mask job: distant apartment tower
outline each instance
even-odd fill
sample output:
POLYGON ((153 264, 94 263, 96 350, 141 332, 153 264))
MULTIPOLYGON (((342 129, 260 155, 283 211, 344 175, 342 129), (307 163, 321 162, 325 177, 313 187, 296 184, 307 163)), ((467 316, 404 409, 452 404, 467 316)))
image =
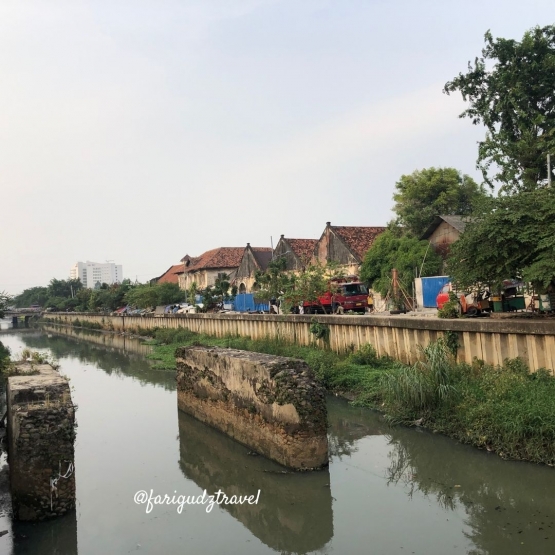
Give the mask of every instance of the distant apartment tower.
POLYGON ((70 279, 80 279, 84 287, 93 289, 97 284, 108 283, 106 284, 120 283, 123 279, 122 266, 111 262, 103 263, 88 262, 78 262, 70 269, 70 279))

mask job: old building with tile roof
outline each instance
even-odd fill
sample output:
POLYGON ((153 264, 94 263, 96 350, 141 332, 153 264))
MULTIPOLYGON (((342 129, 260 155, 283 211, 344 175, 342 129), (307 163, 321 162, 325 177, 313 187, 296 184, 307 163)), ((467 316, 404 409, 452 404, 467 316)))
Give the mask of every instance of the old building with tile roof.
POLYGON ((421 238, 424 240, 428 240, 436 252, 445 260, 449 254, 451 244, 458 240, 460 236, 464 231, 469 220, 469 216, 451 215, 437 215, 421 238))
POLYGON ((301 271, 312 262, 315 252, 315 248, 318 242, 318 239, 308 239, 286 238, 282 234, 280 239, 274 250, 274 258, 278 259, 282 257, 285 259, 285 270, 294 272, 301 271))
POLYGON ((237 285, 239 293, 251 293, 255 287, 255 275, 257 271, 265 271, 272 258, 272 249, 268 247, 252 247, 248 242, 244 250, 242 259, 235 276, 235 285, 237 285))
POLYGON ((235 279, 236 272, 241 262, 244 252, 244 247, 221 247, 207 251, 198 257, 188 257, 188 260, 184 262, 184 277, 183 288, 189 288, 194 282, 200 290, 208 287, 213 286, 219 275, 225 274, 231 280, 235 279))
POLYGON ((349 274, 354 274, 358 275, 366 252, 371 247, 375 240, 386 228, 382 227, 346 226, 332 226, 330 222, 326 222, 326 227, 315 248, 313 260, 325 264, 333 262, 339 265, 349 274))
POLYGON ((156 283, 172 283, 179 284, 179 278, 184 272, 184 265, 183 263, 171 266, 165 273, 156 280, 156 283))

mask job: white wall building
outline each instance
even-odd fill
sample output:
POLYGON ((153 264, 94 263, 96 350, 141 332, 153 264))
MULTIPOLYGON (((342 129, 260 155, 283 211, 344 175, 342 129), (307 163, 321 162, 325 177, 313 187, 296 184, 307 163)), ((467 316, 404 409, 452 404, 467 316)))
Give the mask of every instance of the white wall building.
POLYGON ((85 288, 94 288, 97 284, 108 283, 106 284, 121 283, 123 279, 122 266, 111 262, 103 263, 88 262, 78 262, 70 269, 70 279, 80 279, 85 288))

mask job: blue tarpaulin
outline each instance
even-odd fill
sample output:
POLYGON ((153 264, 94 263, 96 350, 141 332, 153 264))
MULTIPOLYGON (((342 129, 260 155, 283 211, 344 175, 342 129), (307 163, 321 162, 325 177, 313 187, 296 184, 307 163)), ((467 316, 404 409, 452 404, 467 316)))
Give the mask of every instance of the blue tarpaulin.
POLYGON ((421 277, 422 282, 423 304, 425 308, 437 308, 436 298, 443 286, 450 281, 451 278, 447 276, 436 276, 432 277, 421 277))
POLYGON ((239 294, 235 297, 234 304, 234 308, 236 311, 243 312, 269 311, 269 303, 256 303, 253 294, 239 294))

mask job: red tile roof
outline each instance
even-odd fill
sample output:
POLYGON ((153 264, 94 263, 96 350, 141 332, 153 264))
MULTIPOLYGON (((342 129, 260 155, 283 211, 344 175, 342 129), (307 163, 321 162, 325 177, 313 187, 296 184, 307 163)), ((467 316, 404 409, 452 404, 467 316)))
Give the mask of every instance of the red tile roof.
POLYGON ((184 273, 184 264, 177 264, 179 265, 174 265, 169 268, 159 279, 158 277, 157 283, 178 283, 178 275, 184 273))
POLYGON ((284 239, 290 247, 294 254, 304 263, 309 263, 312 258, 318 240, 314 239, 298 239, 284 238, 284 239))
POLYGON ((196 258, 192 258, 189 266, 185 268, 185 272, 192 272, 200 270, 224 268, 226 269, 239 267, 245 248, 243 247, 220 247, 206 252, 196 258))
POLYGON ((331 226, 331 229, 343 240, 353 253, 355 253, 359 258, 362 261, 367 250, 371 247, 377 236, 386 230, 386 227, 355 227, 331 226))

